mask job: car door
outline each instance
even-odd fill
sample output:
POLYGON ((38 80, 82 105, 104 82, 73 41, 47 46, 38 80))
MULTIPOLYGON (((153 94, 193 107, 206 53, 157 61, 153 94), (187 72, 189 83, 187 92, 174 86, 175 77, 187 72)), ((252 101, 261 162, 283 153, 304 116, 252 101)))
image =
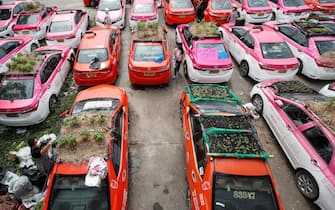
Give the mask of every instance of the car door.
POLYGON ((243 47, 240 46, 245 44, 241 41, 242 37, 248 32, 245 29, 237 27, 233 27, 231 33, 232 34, 224 37, 226 37, 225 42, 226 42, 231 53, 239 64, 242 59, 244 51, 243 47))
POLYGON ((60 53, 57 53, 50 56, 45 63, 42 70, 40 74, 42 84, 46 89, 47 87, 47 94, 51 96, 53 94, 59 95, 58 94, 62 86, 63 82, 63 80, 60 73, 60 62, 62 57, 60 53))

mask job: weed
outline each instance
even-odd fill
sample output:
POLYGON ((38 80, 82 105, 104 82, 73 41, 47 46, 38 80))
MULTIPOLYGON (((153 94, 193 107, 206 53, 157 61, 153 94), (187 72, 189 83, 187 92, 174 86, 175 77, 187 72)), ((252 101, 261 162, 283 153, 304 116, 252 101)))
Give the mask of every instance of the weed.
POLYGON ((101 130, 103 129, 96 129, 94 135, 94 140, 97 142, 101 142, 104 138, 105 135, 103 131, 101 130))
POLYGON ((89 139, 90 135, 90 133, 86 130, 82 130, 80 134, 80 135, 82 139, 82 140, 87 141, 89 139))
POLYGON ((73 150, 74 150, 77 144, 77 142, 76 137, 72 135, 67 135, 69 136, 63 136, 65 137, 61 138, 60 143, 60 145, 68 145, 72 151, 73 150))

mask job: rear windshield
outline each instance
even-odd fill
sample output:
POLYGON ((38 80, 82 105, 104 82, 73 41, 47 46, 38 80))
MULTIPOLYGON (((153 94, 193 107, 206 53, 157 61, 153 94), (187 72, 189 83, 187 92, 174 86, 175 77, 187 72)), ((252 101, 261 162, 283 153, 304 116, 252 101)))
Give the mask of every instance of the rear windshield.
POLYGON ((32 78, 28 79, 4 79, 2 82, 0 89, 0 99, 7 100, 15 100, 28 99, 33 97, 34 87, 34 80, 35 79, 32 78))
POLYGON ((5 56, 7 55, 13 50, 20 46, 20 43, 21 42, 13 40, 15 41, 9 41, 5 43, 0 46, 0 59, 1 59, 5 56))
POLYGON ((213 200, 213 206, 215 210, 224 209, 246 209, 269 210, 273 210, 278 209, 276 200, 272 185, 269 176, 243 176, 220 174, 214 174, 213 200))
POLYGON ((11 9, 0 9, 0 20, 8 20, 11 16, 11 9))
POLYGON ((250 0, 248 2, 248 6, 251 7, 265 7, 269 6, 266 0, 254 0, 250 1, 250 0))
POLYGON ((52 22, 50 28, 50 32, 61 32, 72 31, 72 23, 69 21, 54 21, 56 22, 52 22))
POLYGON ((216 10, 227 10, 232 9, 232 5, 230 1, 228 0, 214 0, 212 1, 211 2, 211 9, 216 10))
POLYGON ((101 180, 101 187, 89 187, 85 185, 85 175, 77 175, 73 176, 67 175, 56 175, 54 180, 50 198, 48 206, 48 210, 65 210, 86 209, 103 210, 110 209, 109 198, 109 190, 108 183, 107 179, 101 180))
POLYGON ((211 102, 204 102, 200 101, 195 103, 196 107, 200 110, 201 113, 212 113, 225 112, 238 114, 242 114, 243 112, 240 107, 235 104, 225 103, 215 102, 209 101, 211 102))
POLYGON ((228 58, 228 54, 225 48, 223 43, 198 43, 196 45, 198 57, 202 57, 206 59, 206 57, 212 57, 214 56, 218 58, 216 59, 224 59, 228 58))
POLYGON ((304 1, 305 0, 283 0, 284 5, 288 7, 291 7, 302 6, 306 5, 304 1))
POLYGON ((261 43, 261 48, 263 56, 263 58, 270 59, 277 59, 292 58, 293 56, 293 55, 290 49, 286 43, 285 42, 281 42, 279 43, 261 43))
POLYGON ((79 63, 90 63, 96 60, 100 62, 102 62, 107 61, 108 57, 108 53, 106 48, 97 48, 95 49, 81 49, 78 54, 77 61, 79 63))
POLYGON ((164 52, 163 47, 161 44, 151 45, 147 45, 137 44, 135 48, 134 59, 134 61, 144 61, 161 62, 165 60, 164 52))
POLYGON ((140 3, 142 4, 138 4, 134 5, 134 13, 153 13, 154 11, 153 4, 146 4, 140 3))
POLYGON ((171 5, 172 9, 184 9, 191 8, 193 7, 191 1, 189 0, 171 0, 171 5))
POLYGON ((38 22, 38 15, 36 14, 29 14, 25 15, 20 15, 17 21, 17 24, 37 24, 38 22))
POLYGON ((320 55, 324 55, 326 53, 330 53, 335 54, 335 40, 328 40, 324 41, 317 41, 315 42, 319 53, 320 55))
POLYGON ((122 9, 121 8, 120 0, 109 0, 105 1, 100 1, 100 3, 98 7, 98 10, 103 11, 107 8, 111 11, 118 10, 122 9))
POLYGON ((335 3, 335 0, 320 0, 320 2, 321 4, 326 3, 335 3))
POLYGON ((84 100, 80 101, 75 104, 73 109, 72 114, 75 114, 87 112, 98 112, 96 111, 103 112, 111 112, 118 106, 119 102, 119 100, 118 99, 106 98, 91 98, 93 99, 84 100))

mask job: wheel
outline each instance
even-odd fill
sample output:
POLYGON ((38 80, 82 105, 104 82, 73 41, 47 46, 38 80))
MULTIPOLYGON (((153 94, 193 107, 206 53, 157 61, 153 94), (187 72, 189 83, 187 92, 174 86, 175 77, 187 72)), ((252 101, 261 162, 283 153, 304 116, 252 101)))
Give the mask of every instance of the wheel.
POLYGON ((296 185, 298 189, 306 198, 311 200, 315 200, 318 198, 319 194, 319 189, 317 184, 315 180, 312 175, 310 175, 307 171, 303 170, 300 170, 296 172, 295 177, 296 185))
POLYGON ((276 16, 274 12, 272 14, 271 20, 275 20, 276 18, 276 16))
POLYGON ((248 76, 249 72, 249 66, 247 62, 246 61, 242 61, 240 65, 240 72, 241 76, 245 77, 248 76))
POLYGON ((257 113, 262 114, 263 110, 263 108, 264 104, 262 99, 260 95, 257 94, 253 96, 252 99, 252 103, 256 108, 257 113))
POLYGON ((297 74, 300 75, 302 74, 303 66, 303 64, 301 60, 299 59, 298 58, 299 64, 299 66, 297 74))
POLYGON ((187 187, 186 192, 185 198, 186 202, 186 206, 188 210, 191 210, 192 209, 191 196, 190 192, 189 187, 187 187))
POLYGON ((52 95, 49 100, 49 109, 50 113, 55 111, 57 100, 57 99, 56 95, 52 95))
POLYGON ((38 48, 38 45, 34 43, 31 45, 31 52, 32 52, 38 48))
POLYGON ((184 61, 183 66, 184 71, 184 75, 187 80, 189 80, 188 72, 187 65, 186 61, 184 61))

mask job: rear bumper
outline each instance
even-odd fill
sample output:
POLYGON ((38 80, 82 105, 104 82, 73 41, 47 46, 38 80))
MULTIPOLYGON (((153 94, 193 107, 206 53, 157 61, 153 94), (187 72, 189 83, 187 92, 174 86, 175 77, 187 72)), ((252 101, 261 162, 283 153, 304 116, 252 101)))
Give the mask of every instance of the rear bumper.
POLYGON ((146 76, 145 77, 144 72, 136 72, 128 69, 129 74, 129 78, 132 84, 145 85, 159 85, 166 84, 169 82, 170 78, 170 74, 171 70, 160 72, 155 73, 153 76, 146 76))

